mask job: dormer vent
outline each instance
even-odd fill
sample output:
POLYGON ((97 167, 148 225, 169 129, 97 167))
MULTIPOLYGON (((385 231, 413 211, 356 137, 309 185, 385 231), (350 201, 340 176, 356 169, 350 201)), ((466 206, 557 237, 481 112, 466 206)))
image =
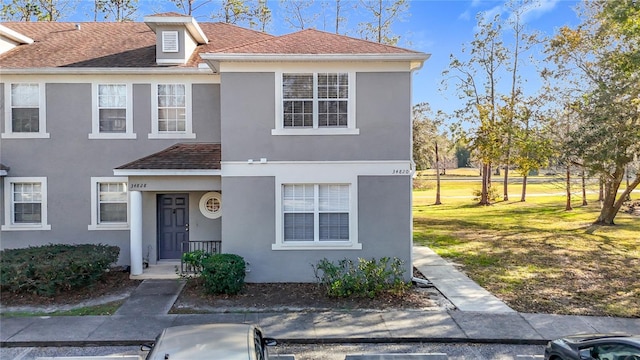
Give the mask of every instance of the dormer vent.
POLYGON ((162 52, 166 52, 175 53, 179 51, 178 38, 178 31, 162 31, 162 52))

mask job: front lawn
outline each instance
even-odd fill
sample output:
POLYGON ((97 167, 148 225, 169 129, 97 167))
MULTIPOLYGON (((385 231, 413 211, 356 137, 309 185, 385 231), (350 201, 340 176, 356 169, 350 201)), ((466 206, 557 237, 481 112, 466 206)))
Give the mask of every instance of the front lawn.
MULTIPOLYGON (((596 194, 590 196, 588 206, 582 208, 581 200, 576 197, 573 211, 565 211, 565 197, 558 195, 550 195, 551 191, 545 191, 547 196, 535 196, 536 185, 524 204, 519 201, 519 196, 510 196, 514 201, 500 202, 488 207, 480 207, 469 197, 475 185, 468 181, 466 190, 460 190, 462 184, 456 181, 451 190, 445 181, 442 186, 447 197, 442 198, 443 205, 432 205, 435 198, 433 190, 414 192, 414 241, 416 245, 426 245, 442 256, 460 265, 467 275, 519 312, 533 312, 580 315, 596 315, 640 317, 640 217, 620 212, 616 219, 617 226, 599 227, 590 225, 600 212, 596 194)), ((510 192, 518 193, 519 189, 514 186, 510 192)), ((636 190, 632 197, 636 198, 640 195, 636 190)), ((548 190, 548 186, 537 188, 548 190)))

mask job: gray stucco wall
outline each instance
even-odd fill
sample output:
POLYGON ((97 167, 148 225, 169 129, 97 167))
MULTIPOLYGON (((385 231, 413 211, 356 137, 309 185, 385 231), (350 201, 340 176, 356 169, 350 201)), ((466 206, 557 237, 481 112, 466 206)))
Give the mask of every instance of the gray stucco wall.
MULTIPOLYGON (((8 177, 46 177, 48 184, 48 221, 51 226, 50 231, 2 231, 0 246, 5 249, 57 243, 103 243, 116 245, 121 248, 120 263, 129 263, 129 231, 89 231, 91 208, 91 177, 112 177, 114 168, 181 142, 195 141, 200 142, 220 142, 220 118, 218 93, 219 85, 199 84, 193 86, 193 126, 197 136, 196 140, 174 139, 147 139, 151 129, 151 86, 147 84, 133 84, 133 124, 137 139, 89 139, 88 135, 91 131, 92 114, 91 103, 92 90, 90 83, 46 83, 46 124, 50 139, 15 139, 5 138, 0 141, 0 161, 11 168, 8 177)), ((198 195, 194 195, 192 215, 198 216, 198 195)), ((155 220, 155 208, 146 209, 155 220)), ((202 231, 215 231, 215 225, 206 228, 202 231)), ((0 96, 0 107, 4 107, 4 97, 0 96)), ((4 202, 0 211, 4 212, 4 202)), ((4 225, 4 215, 0 220, 4 225)))
POLYGON ((223 155, 223 161, 241 161, 264 158, 272 161, 283 160, 310 161, 339 160, 407 160, 411 158, 410 137, 411 132, 410 107, 410 72, 391 72, 387 73, 356 73, 356 125, 360 130, 360 135, 302 136, 272 136, 271 131, 275 126, 275 73, 222 73, 221 78, 222 87, 221 98, 222 107, 221 112, 223 121, 221 131, 225 144, 223 155))
POLYGON ((405 280, 409 280, 411 275, 410 251, 411 247, 411 221, 410 196, 411 182, 409 176, 361 176, 358 182, 359 235, 363 250, 272 250, 271 246, 275 243, 275 177, 223 177, 223 192, 228 199, 250 199, 250 201, 227 201, 224 206, 222 234, 224 239, 222 252, 239 254, 248 262, 250 271, 245 278, 246 282, 311 282, 315 281, 312 265, 324 258, 334 261, 350 258, 356 261, 358 257, 366 258, 397 257, 403 260, 406 266, 405 280))

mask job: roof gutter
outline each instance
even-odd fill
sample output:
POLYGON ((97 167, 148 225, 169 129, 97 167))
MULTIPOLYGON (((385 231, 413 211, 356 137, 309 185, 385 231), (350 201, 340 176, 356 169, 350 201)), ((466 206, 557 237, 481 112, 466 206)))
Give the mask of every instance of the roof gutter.
POLYGON ((411 70, 417 69, 421 68, 424 62, 430 58, 431 54, 421 53, 390 53, 354 54, 258 54, 236 53, 201 53, 200 56, 215 72, 219 72, 219 64, 222 62, 342 62, 346 61, 365 62, 390 62, 407 61, 411 62, 411 70))
POLYGON ((117 75, 121 74, 126 75, 168 74, 179 75, 214 75, 210 68, 182 67, 170 67, 138 68, 90 68, 68 67, 45 67, 43 68, 1 68, 0 75, 31 75, 35 74, 42 75, 58 75, 62 74, 67 75, 117 75))

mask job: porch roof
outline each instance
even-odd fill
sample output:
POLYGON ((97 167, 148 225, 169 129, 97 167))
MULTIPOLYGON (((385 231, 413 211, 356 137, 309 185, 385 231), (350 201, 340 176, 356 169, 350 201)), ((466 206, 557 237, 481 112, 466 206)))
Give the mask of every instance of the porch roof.
POLYGON ((168 148, 142 158, 133 161, 115 168, 116 173, 129 170, 176 170, 180 171, 189 170, 221 170, 221 145, 218 143, 178 143, 168 148))
POLYGON ((5 176, 7 175, 10 168, 1 163, 0 164, 0 176, 5 176))

